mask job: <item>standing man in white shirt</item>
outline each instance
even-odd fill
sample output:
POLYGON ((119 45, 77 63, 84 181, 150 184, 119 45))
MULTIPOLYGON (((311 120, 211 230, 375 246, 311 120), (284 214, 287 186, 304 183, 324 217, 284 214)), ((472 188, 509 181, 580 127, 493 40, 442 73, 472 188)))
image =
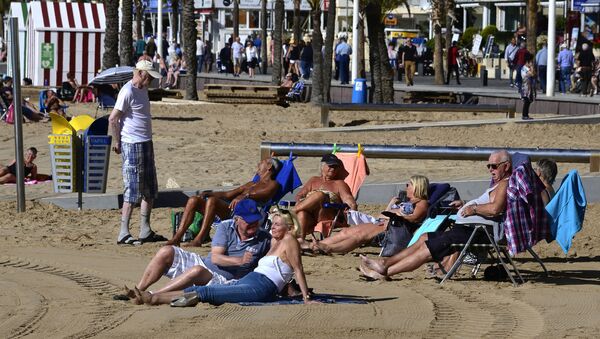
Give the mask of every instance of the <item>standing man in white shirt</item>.
POLYGON ((509 79, 510 83, 509 86, 512 87, 514 86, 513 76, 513 72, 516 70, 515 60, 516 52, 517 52, 519 48, 517 44, 516 43, 516 38, 512 37, 510 44, 506 47, 505 52, 505 59, 507 62, 509 69, 509 79))
POLYGON ((197 73, 201 73, 204 62, 204 48, 205 46, 203 41, 201 37, 198 37, 196 41, 196 49, 197 65, 197 73))
POLYGON ((158 189, 152 139, 152 133, 150 105, 147 89, 153 78, 160 78, 159 73, 154 70, 151 61, 142 60, 137 63, 133 73, 133 79, 125 84, 120 91, 114 108, 109 117, 109 123, 114 141, 113 152, 122 155, 122 170, 124 185, 123 203, 120 230, 117 240, 117 244, 132 245, 147 242, 167 241, 167 239, 154 233, 150 226, 150 215, 154 199, 157 197, 158 189), (134 239, 129 232, 129 224, 134 205, 141 202, 140 211, 140 227, 139 240, 134 239))
POLYGON ((244 50, 244 46, 240 43, 240 38, 235 36, 235 40, 232 44, 232 54, 234 65, 234 76, 240 77, 242 58, 242 54, 244 50))

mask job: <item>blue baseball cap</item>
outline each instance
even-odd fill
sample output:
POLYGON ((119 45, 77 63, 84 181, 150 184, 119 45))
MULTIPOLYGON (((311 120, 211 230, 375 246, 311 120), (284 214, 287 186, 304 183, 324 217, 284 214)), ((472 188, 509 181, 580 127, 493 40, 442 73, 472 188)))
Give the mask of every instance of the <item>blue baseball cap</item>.
POLYGON ((249 224, 253 223, 262 219, 262 215, 259 210, 255 201, 251 199, 244 199, 237 203, 234 209, 234 215, 242 218, 245 222, 249 224))

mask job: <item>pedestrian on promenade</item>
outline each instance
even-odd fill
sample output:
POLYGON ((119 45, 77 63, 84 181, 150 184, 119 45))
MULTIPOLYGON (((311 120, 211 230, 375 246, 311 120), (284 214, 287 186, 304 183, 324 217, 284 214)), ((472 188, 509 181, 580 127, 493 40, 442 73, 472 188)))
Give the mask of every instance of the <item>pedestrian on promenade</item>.
POLYGON ((447 56, 447 67, 448 67, 446 83, 448 86, 450 83, 451 73, 455 71, 457 84, 460 85, 458 62, 459 53, 456 41, 453 41, 451 46, 448 51, 447 56))
POLYGON ((517 75, 516 74, 515 85, 516 85, 518 90, 520 90, 523 82, 521 70, 522 68, 525 64, 527 55, 531 55, 530 54, 526 48, 526 44, 525 42, 521 42, 518 50, 517 51, 514 59, 517 75))
POLYGON ((407 44, 404 49, 403 54, 402 63, 404 66, 407 86, 414 86, 414 82, 413 79, 415 71, 415 63, 417 59, 417 52, 416 47, 412 43, 412 41, 409 37, 407 40, 407 44))
POLYGON ((350 72, 349 68, 350 56, 352 53, 352 48, 346 41, 346 37, 340 37, 340 42, 337 46, 335 52, 336 56, 336 60, 338 60, 339 64, 339 75, 341 84, 349 84, 349 80, 350 72))
POLYGON ((562 94, 566 94, 567 90, 571 88, 570 78, 574 63, 574 57, 572 51, 570 51, 565 43, 560 45, 560 51, 558 55, 558 64, 560 68, 560 72, 559 89, 562 94))
POLYGON ((531 54, 527 54, 525 57, 525 64, 520 68, 521 74, 522 83, 519 89, 523 103, 522 120, 529 120, 533 119, 529 116, 529 108, 531 103, 535 100, 536 96, 536 80, 535 70, 533 62, 533 58, 531 54))
POLYGON ((142 60, 137 63, 133 73, 133 79, 126 83, 119 92, 115 106, 109 117, 109 122, 114 140, 113 151, 122 155, 122 170, 124 185, 123 203, 120 230, 117 240, 118 244, 132 245, 145 242, 167 241, 167 239, 154 233, 150 226, 150 215, 154 200, 157 196, 158 188, 154 158, 150 106, 147 89, 153 78, 160 78, 160 74, 153 69, 152 61, 142 60), (141 200, 139 242, 130 235, 129 224, 134 205, 139 204, 141 200))
POLYGON ((509 75, 510 87, 514 86, 513 74, 515 70, 516 67, 514 63, 514 58, 515 58, 518 47, 516 44, 516 38, 512 37, 510 44, 506 47, 505 54, 505 59, 509 68, 509 75))
POLYGON ((547 76, 547 56, 548 58, 547 49, 547 45, 545 42, 542 47, 536 55, 535 61, 537 69, 537 73, 541 88, 542 92, 545 92, 547 81, 546 74, 547 76))
POLYGON ((582 49, 578 55, 577 60, 579 61, 579 65, 581 69, 582 89, 581 96, 586 96, 590 93, 587 92, 592 89, 591 88, 592 67, 594 66, 595 57, 588 43, 582 43, 582 49))

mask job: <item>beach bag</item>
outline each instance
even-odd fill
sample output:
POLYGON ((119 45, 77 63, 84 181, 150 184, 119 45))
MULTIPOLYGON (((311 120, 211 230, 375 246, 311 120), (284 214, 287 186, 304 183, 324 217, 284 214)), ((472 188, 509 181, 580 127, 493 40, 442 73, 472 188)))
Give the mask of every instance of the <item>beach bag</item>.
MULTIPOLYGON (((204 216, 200 213, 195 211, 194 219, 191 224, 186 231, 181 241, 184 242, 188 242, 194 239, 199 233, 201 228, 201 223, 204 216)), ((175 235, 179 228, 180 223, 184 212, 175 212, 171 211, 172 234, 175 235)))
POLYGON ((8 109, 5 118, 5 122, 9 124, 14 124, 14 106, 15 105, 11 104, 8 109))
POLYGON ((382 243, 382 249, 380 255, 382 257, 391 257, 407 247, 413 235, 414 231, 409 223, 398 217, 395 218, 391 217, 388 224, 382 243))

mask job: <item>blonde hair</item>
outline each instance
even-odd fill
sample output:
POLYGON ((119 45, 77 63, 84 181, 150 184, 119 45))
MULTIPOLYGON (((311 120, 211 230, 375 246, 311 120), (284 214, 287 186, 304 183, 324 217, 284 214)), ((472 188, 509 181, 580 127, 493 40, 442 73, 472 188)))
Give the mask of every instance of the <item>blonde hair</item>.
POLYGON ((414 188, 414 196, 417 198, 426 200, 427 198, 428 200, 428 193, 429 181, 427 177, 420 175, 413 175, 415 176, 411 176, 409 180, 412 184, 414 188))
POLYGON ((299 223, 295 215, 292 211, 285 209, 281 209, 277 206, 273 206, 269 212, 269 219, 272 221, 274 217, 280 217, 284 223, 289 229, 291 233, 296 238, 300 230, 299 223))

